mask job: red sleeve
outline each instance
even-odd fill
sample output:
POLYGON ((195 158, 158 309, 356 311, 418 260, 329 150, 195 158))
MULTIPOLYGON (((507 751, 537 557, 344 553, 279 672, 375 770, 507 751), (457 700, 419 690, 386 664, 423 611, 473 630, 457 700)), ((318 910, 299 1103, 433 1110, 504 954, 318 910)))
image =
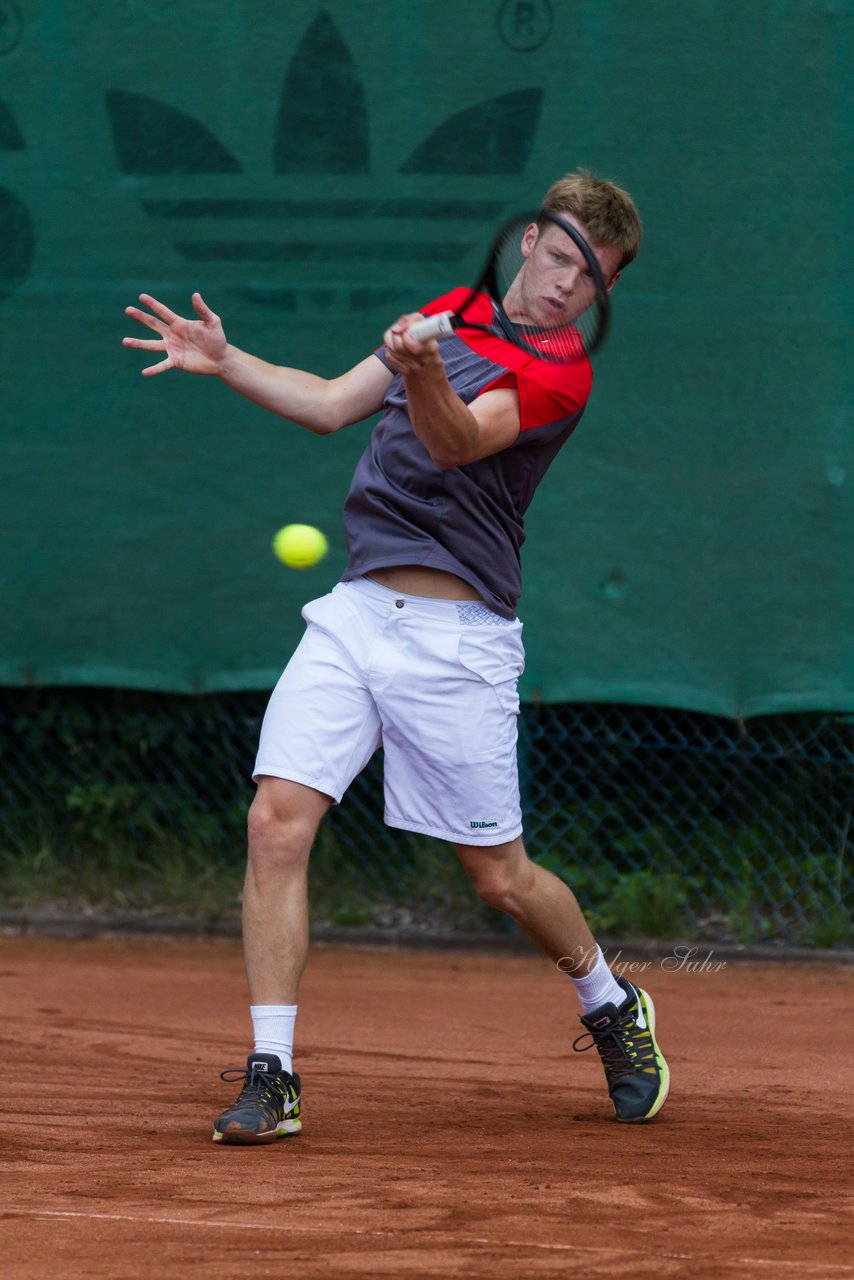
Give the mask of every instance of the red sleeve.
POLYGON ((516 348, 510 348, 519 359, 519 366, 509 370, 484 387, 480 394, 489 390, 507 387, 517 389, 520 406, 520 430, 524 431, 553 423, 576 414, 586 406, 592 386, 592 370, 589 360, 583 359, 568 365, 553 364, 530 357, 516 348))
POLYGON ((418 308, 419 312, 426 316, 439 314, 445 311, 455 311, 471 294, 471 290, 461 287, 452 290, 446 294, 418 308))
MULTIPOLYGON (((458 334, 467 344, 506 371, 478 392, 510 386, 518 391, 520 406, 520 430, 525 431, 573 417, 585 407, 592 388, 592 366, 586 357, 567 365, 541 360, 495 334, 463 330, 458 334)), ((428 315, 447 310, 454 310, 468 300, 471 291, 458 287, 422 308, 422 312, 428 315)), ((486 295, 481 295, 483 314, 477 316, 477 323, 489 324, 493 307, 486 295)))
MULTIPOLYGON (((524 431, 551 424, 576 415, 585 407, 592 388, 592 369, 586 357, 566 366, 538 359, 496 334, 489 334, 461 329, 459 335, 471 348, 503 370, 495 379, 483 386, 478 396, 489 390, 507 387, 515 389, 519 395, 520 413, 520 429, 524 431)), ((455 309, 468 300, 470 289, 457 288, 418 308, 423 315, 431 315, 455 309)), ((478 318, 478 323, 488 323, 491 312, 491 302, 484 296, 484 316, 478 318)), ((382 346, 376 353, 382 361, 386 350, 382 346)))

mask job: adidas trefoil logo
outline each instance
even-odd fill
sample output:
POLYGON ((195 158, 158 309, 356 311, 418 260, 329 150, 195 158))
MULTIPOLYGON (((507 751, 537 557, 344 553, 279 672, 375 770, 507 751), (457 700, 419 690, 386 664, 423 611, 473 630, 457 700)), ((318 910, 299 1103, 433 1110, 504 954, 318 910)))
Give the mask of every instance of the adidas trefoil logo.
POLYGON ((331 16, 322 10, 309 25, 285 71, 272 141, 271 172, 265 179, 247 174, 237 154, 198 119, 153 97, 125 88, 107 91, 107 107, 120 170, 136 179, 145 214, 172 233, 175 250, 190 264, 216 263, 216 276, 236 293, 257 303, 299 313, 383 309, 433 296, 442 287, 465 282, 479 269, 489 233, 510 202, 521 199, 516 179, 525 167, 536 133, 542 102, 541 88, 516 89, 470 105, 445 119, 399 163, 376 163, 365 91, 348 47, 331 16), (436 195, 438 176, 454 176, 453 195, 436 195))

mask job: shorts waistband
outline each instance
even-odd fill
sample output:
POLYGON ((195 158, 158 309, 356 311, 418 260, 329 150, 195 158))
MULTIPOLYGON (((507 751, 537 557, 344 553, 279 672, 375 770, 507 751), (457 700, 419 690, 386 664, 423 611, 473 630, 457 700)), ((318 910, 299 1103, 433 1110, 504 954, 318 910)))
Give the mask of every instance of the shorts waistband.
POLYGON ((511 626, 512 622, 497 615, 481 601, 467 600, 452 600, 412 595, 386 587, 367 577, 363 576, 337 584, 341 586, 354 589, 390 609, 404 609, 417 615, 457 625, 470 625, 473 620, 472 615, 477 613, 480 623, 487 621, 497 626, 511 626))

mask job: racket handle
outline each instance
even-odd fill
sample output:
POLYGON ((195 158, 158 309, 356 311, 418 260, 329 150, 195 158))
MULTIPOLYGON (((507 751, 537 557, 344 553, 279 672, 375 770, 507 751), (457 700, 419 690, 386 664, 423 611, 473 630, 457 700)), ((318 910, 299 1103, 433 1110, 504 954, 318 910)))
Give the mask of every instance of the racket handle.
POLYGON ((407 331, 410 336, 417 341, 424 342, 450 335, 455 331, 453 321, 455 313, 451 311, 446 311, 423 319, 412 324, 407 331))

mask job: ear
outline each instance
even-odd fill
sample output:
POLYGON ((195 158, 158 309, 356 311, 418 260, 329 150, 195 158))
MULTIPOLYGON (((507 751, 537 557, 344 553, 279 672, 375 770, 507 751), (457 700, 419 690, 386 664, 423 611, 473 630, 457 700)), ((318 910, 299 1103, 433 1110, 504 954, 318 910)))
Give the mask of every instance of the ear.
POLYGON ((521 245, 521 249, 523 257, 527 258, 533 250, 539 235, 539 228, 536 223, 531 223, 526 229, 522 238, 521 245))
POLYGON ((606 288, 606 292, 610 294, 614 286, 621 276, 621 271, 617 270, 613 275, 608 282, 606 288))

